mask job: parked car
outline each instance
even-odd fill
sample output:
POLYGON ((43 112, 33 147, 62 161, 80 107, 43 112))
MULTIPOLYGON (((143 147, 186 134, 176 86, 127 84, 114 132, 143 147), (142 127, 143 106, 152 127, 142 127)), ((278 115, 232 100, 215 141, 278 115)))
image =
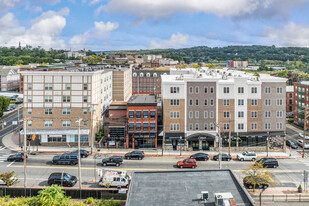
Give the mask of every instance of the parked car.
MULTIPOLYGON (((303 140, 304 134, 303 133, 299 133, 299 135, 303 140)), ((305 138, 307 140, 309 140, 309 136, 307 132, 305 138)))
POLYGON ((286 145, 292 148, 293 149, 297 149, 298 147, 296 143, 294 141, 290 140, 286 140, 286 145))
MULTIPOLYGON (((303 147, 303 139, 298 139, 297 142, 297 144, 301 147, 303 147)), ((305 149, 309 149, 309 142, 307 139, 305 142, 305 149)))
POLYGON ((58 185, 71 187, 75 185, 77 181, 77 177, 75 176, 71 176, 70 174, 66 173, 52 173, 49 177, 47 183, 48 181, 48 185, 56 184, 58 185))
POLYGON ((269 186, 270 185, 262 180, 259 180, 259 182, 265 182, 259 185, 254 185, 248 182, 248 180, 249 176, 247 176, 243 178, 243 183, 245 187, 251 189, 255 188, 256 189, 260 188, 267 189, 269 186))
POLYGON ((187 158, 189 159, 185 159, 182 161, 178 161, 177 163, 177 167, 180 168, 193 168, 197 167, 197 163, 195 159, 193 159, 187 158))
POLYGON ((7 161, 22 161, 20 162, 24 161, 24 153, 17 153, 10 155, 7 159, 7 161))
MULTIPOLYGON (((232 157, 226 154, 222 154, 222 161, 229 161, 233 158, 232 157)), ((213 160, 214 160, 218 161, 219 159, 219 154, 213 156, 213 160)))
POLYGON ((208 154, 202 153, 197 153, 192 155, 191 154, 190 159, 195 159, 197 161, 205 161, 209 160, 209 158, 208 154))
POLYGON ((102 172, 103 176, 100 178, 99 182, 99 186, 106 187, 108 188, 113 186, 120 187, 128 187, 130 182, 131 177, 126 173, 128 172, 124 170, 120 171, 115 171, 109 170, 111 171, 102 172))
POLYGON ((60 156, 54 156, 52 162, 54 164, 63 164, 74 165, 78 164, 79 159, 77 154, 67 153, 65 153, 60 156))
POLYGON ((109 165, 113 165, 117 166, 117 167, 121 165, 123 161, 123 158, 120 156, 112 156, 107 158, 106 158, 102 160, 102 165, 105 166, 109 165))
POLYGON ((257 154, 254 152, 246 152, 248 151, 241 153, 243 154, 238 154, 237 157, 238 160, 242 161, 246 160, 244 161, 255 161, 257 158, 257 154))
POLYGON ((133 151, 125 154, 125 159, 136 159, 140 160, 144 158, 144 152, 142 151, 133 151))
POLYGON ((19 102, 15 102, 15 104, 22 104, 24 102, 22 101, 17 101, 19 102))
MULTIPOLYGON (((81 158, 85 158, 89 156, 90 155, 89 151, 85 150, 81 149, 83 150, 80 150, 80 154, 81 158)), ((78 155, 78 150, 74 151, 70 153, 72 154, 78 155)))
POLYGON ((279 165, 278 161, 274 158, 262 158, 256 162, 262 163, 263 167, 269 168, 273 167, 271 168, 277 168, 279 165))

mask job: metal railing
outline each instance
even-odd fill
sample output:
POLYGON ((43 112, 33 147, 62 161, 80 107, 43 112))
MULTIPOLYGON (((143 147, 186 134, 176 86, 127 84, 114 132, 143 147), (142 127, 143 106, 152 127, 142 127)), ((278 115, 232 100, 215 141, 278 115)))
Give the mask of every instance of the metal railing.
MULTIPOLYGON (((264 202, 309 202, 309 194, 303 194, 300 193, 296 194, 262 194, 262 196, 261 201, 264 202)), ((259 202, 259 197, 258 195, 254 195, 253 198, 256 202, 259 202)))

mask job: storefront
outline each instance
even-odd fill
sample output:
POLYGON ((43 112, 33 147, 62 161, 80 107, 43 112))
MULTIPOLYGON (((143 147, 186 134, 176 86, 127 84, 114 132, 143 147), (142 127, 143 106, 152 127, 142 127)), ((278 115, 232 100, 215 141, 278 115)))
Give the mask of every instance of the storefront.
POLYGON ((208 150, 211 148, 209 147, 214 147, 215 140, 215 136, 212 135, 207 133, 196 133, 198 134, 193 134, 187 137, 186 138, 188 142, 188 146, 190 149, 191 147, 193 151, 204 150, 208 150))
POLYGON ((178 146, 184 146, 185 133, 165 133, 165 146, 166 148, 170 148, 174 150, 178 150, 177 147, 178 146))
POLYGON ((129 133, 129 148, 139 149, 140 148, 156 148, 156 142, 157 134, 155 133, 129 133))

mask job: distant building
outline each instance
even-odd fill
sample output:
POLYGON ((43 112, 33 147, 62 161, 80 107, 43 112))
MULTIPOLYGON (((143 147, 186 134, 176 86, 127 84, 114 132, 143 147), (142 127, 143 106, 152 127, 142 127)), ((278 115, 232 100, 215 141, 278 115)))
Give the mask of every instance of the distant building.
POLYGON ((228 67, 233 68, 244 68, 248 67, 248 61, 228 61, 228 67))
POLYGON ((289 117, 293 117, 294 97, 294 86, 286 86, 286 116, 289 117))
MULTIPOLYGON (((303 127, 304 125, 305 113, 305 109, 307 108, 309 108, 309 81, 302 81, 298 83, 294 83, 294 123, 295 123, 303 127)), ((309 116, 307 119, 307 124, 309 128, 309 116)), ((308 109, 308 111, 307 115, 309 113, 309 109, 308 109)))
POLYGON ((122 68, 118 68, 112 69, 113 73, 113 81, 112 79, 113 86, 112 84, 113 91, 112 95, 113 97, 113 101, 128 101, 132 94, 132 68, 130 67, 120 67, 122 68))
POLYGON ((127 103, 127 111, 128 127, 127 144, 127 148, 137 149, 140 148, 157 148, 157 102, 155 96, 151 95, 152 96, 132 96, 127 103))
POLYGON ((18 72, 18 69, 4 68, 0 68, 0 81, 1 91, 17 91, 19 90, 20 76, 18 72))
POLYGON ((81 57, 83 58, 86 57, 86 51, 68 51, 64 52, 64 53, 67 58, 74 57, 74 58, 81 57))

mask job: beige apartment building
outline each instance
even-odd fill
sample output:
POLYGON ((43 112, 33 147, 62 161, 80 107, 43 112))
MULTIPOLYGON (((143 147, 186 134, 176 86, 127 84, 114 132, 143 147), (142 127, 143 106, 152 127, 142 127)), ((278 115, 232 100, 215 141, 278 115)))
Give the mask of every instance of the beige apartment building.
POLYGON ((113 90, 112 94, 113 98, 113 101, 122 101, 127 102, 132 95, 132 68, 130 67, 126 67, 128 68, 121 68, 113 69, 113 87, 112 85, 113 90))

